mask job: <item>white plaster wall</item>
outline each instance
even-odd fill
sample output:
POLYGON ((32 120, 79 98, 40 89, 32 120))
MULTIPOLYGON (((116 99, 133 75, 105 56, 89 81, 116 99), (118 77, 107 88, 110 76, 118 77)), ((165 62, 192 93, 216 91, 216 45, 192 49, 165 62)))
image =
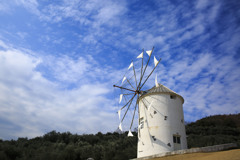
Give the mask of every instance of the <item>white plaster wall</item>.
POLYGON ((142 157, 160 153, 172 151, 174 150, 173 141, 173 135, 175 134, 181 136, 181 149, 186 149, 187 147, 186 136, 184 122, 183 110, 182 103, 182 99, 177 96, 176 95, 176 99, 171 99, 169 94, 154 94, 150 95, 144 96, 139 100, 139 118, 144 117, 144 127, 138 131, 139 137, 138 148, 138 152, 137 157, 142 157), (152 103, 150 110, 146 109, 152 103), (156 141, 153 140, 152 136, 155 136, 156 141), (154 115, 154 111, 158 112, 154 115), (165 120, 165 116, 168 118, 165 120), (169 147, 168 142, 170 145, 169 147))

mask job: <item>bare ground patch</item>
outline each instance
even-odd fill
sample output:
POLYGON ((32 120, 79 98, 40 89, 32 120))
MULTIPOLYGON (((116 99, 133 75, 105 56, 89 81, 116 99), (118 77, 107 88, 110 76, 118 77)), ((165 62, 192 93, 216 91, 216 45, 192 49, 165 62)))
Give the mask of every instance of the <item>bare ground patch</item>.
POLYGON ((240 160, 240 149, 233 149, 235 150, 221 151, 217 152, 199 153, 192 153, 188 154, 176 155, 164 157, 156 158, 150 160, 240 160))

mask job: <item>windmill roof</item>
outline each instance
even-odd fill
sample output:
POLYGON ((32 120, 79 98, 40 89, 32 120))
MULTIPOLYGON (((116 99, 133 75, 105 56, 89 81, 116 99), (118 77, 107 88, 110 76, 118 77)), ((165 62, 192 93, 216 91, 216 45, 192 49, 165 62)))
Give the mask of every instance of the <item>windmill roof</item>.
POLYGON ((178 96, 181 100, 182 99, 183 104, 184 102, 184 98, 180 95, 170 89, 165 86, 161 84, 160 83, 158 87, 155 86, 150 89, 144 92, 146 93, 141 96, 144 96, 150 94, 156 94, 154 93, 163 94, 169 94, 178 96))

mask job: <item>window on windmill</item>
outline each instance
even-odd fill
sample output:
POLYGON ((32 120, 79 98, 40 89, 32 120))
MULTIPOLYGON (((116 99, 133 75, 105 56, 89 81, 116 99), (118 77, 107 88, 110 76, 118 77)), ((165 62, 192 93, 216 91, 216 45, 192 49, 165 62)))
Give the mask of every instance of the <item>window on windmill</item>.
POLYGON ((180 144, 181 143, 180 136, 175 136, 174 134, 173 139, 173 143, 177 143, 180 144))
POLYGON ((139 121, 140 121, 139 124, 139 128, 142 129, 144 128, 144 117, 141 117, 139 121))
POLYGON ((155 142, 156 140, 155 136, 152 136, 152 138, 155 142))
POLYGON ((164 120, 167 120, 167 116, 164 116, 164 120))
POLYGON ((144 122, 143 120, 140 124, 140 129, 143 129, 144 127, 144 122))
POLYGON ((176 143, 177 139, 176 141, 176 136, 173 136, 173 143, 176 143))
POLYGON ((180 144, 181 142, 180 141, 180 137, 177 137, 177 143, 180 144))
POLYGON ((154 110, 154 114, 157 114, 156 110, 155 112, 154 110))
POLYGON ((170 95, 170 99, 176 99, 176 95, 170 95))

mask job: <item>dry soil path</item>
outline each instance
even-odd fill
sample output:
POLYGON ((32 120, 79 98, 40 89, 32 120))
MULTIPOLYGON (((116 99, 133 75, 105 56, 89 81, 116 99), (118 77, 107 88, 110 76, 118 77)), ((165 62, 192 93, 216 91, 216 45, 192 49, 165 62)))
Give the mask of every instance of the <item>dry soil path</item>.
POLYGON ((221 151, 217 152, 201 153, 194 153, 188 154, 176 155, 164 157, 151 159, 152 160, 240 160, 240 149, 233 149, 235 150, 221 151))

